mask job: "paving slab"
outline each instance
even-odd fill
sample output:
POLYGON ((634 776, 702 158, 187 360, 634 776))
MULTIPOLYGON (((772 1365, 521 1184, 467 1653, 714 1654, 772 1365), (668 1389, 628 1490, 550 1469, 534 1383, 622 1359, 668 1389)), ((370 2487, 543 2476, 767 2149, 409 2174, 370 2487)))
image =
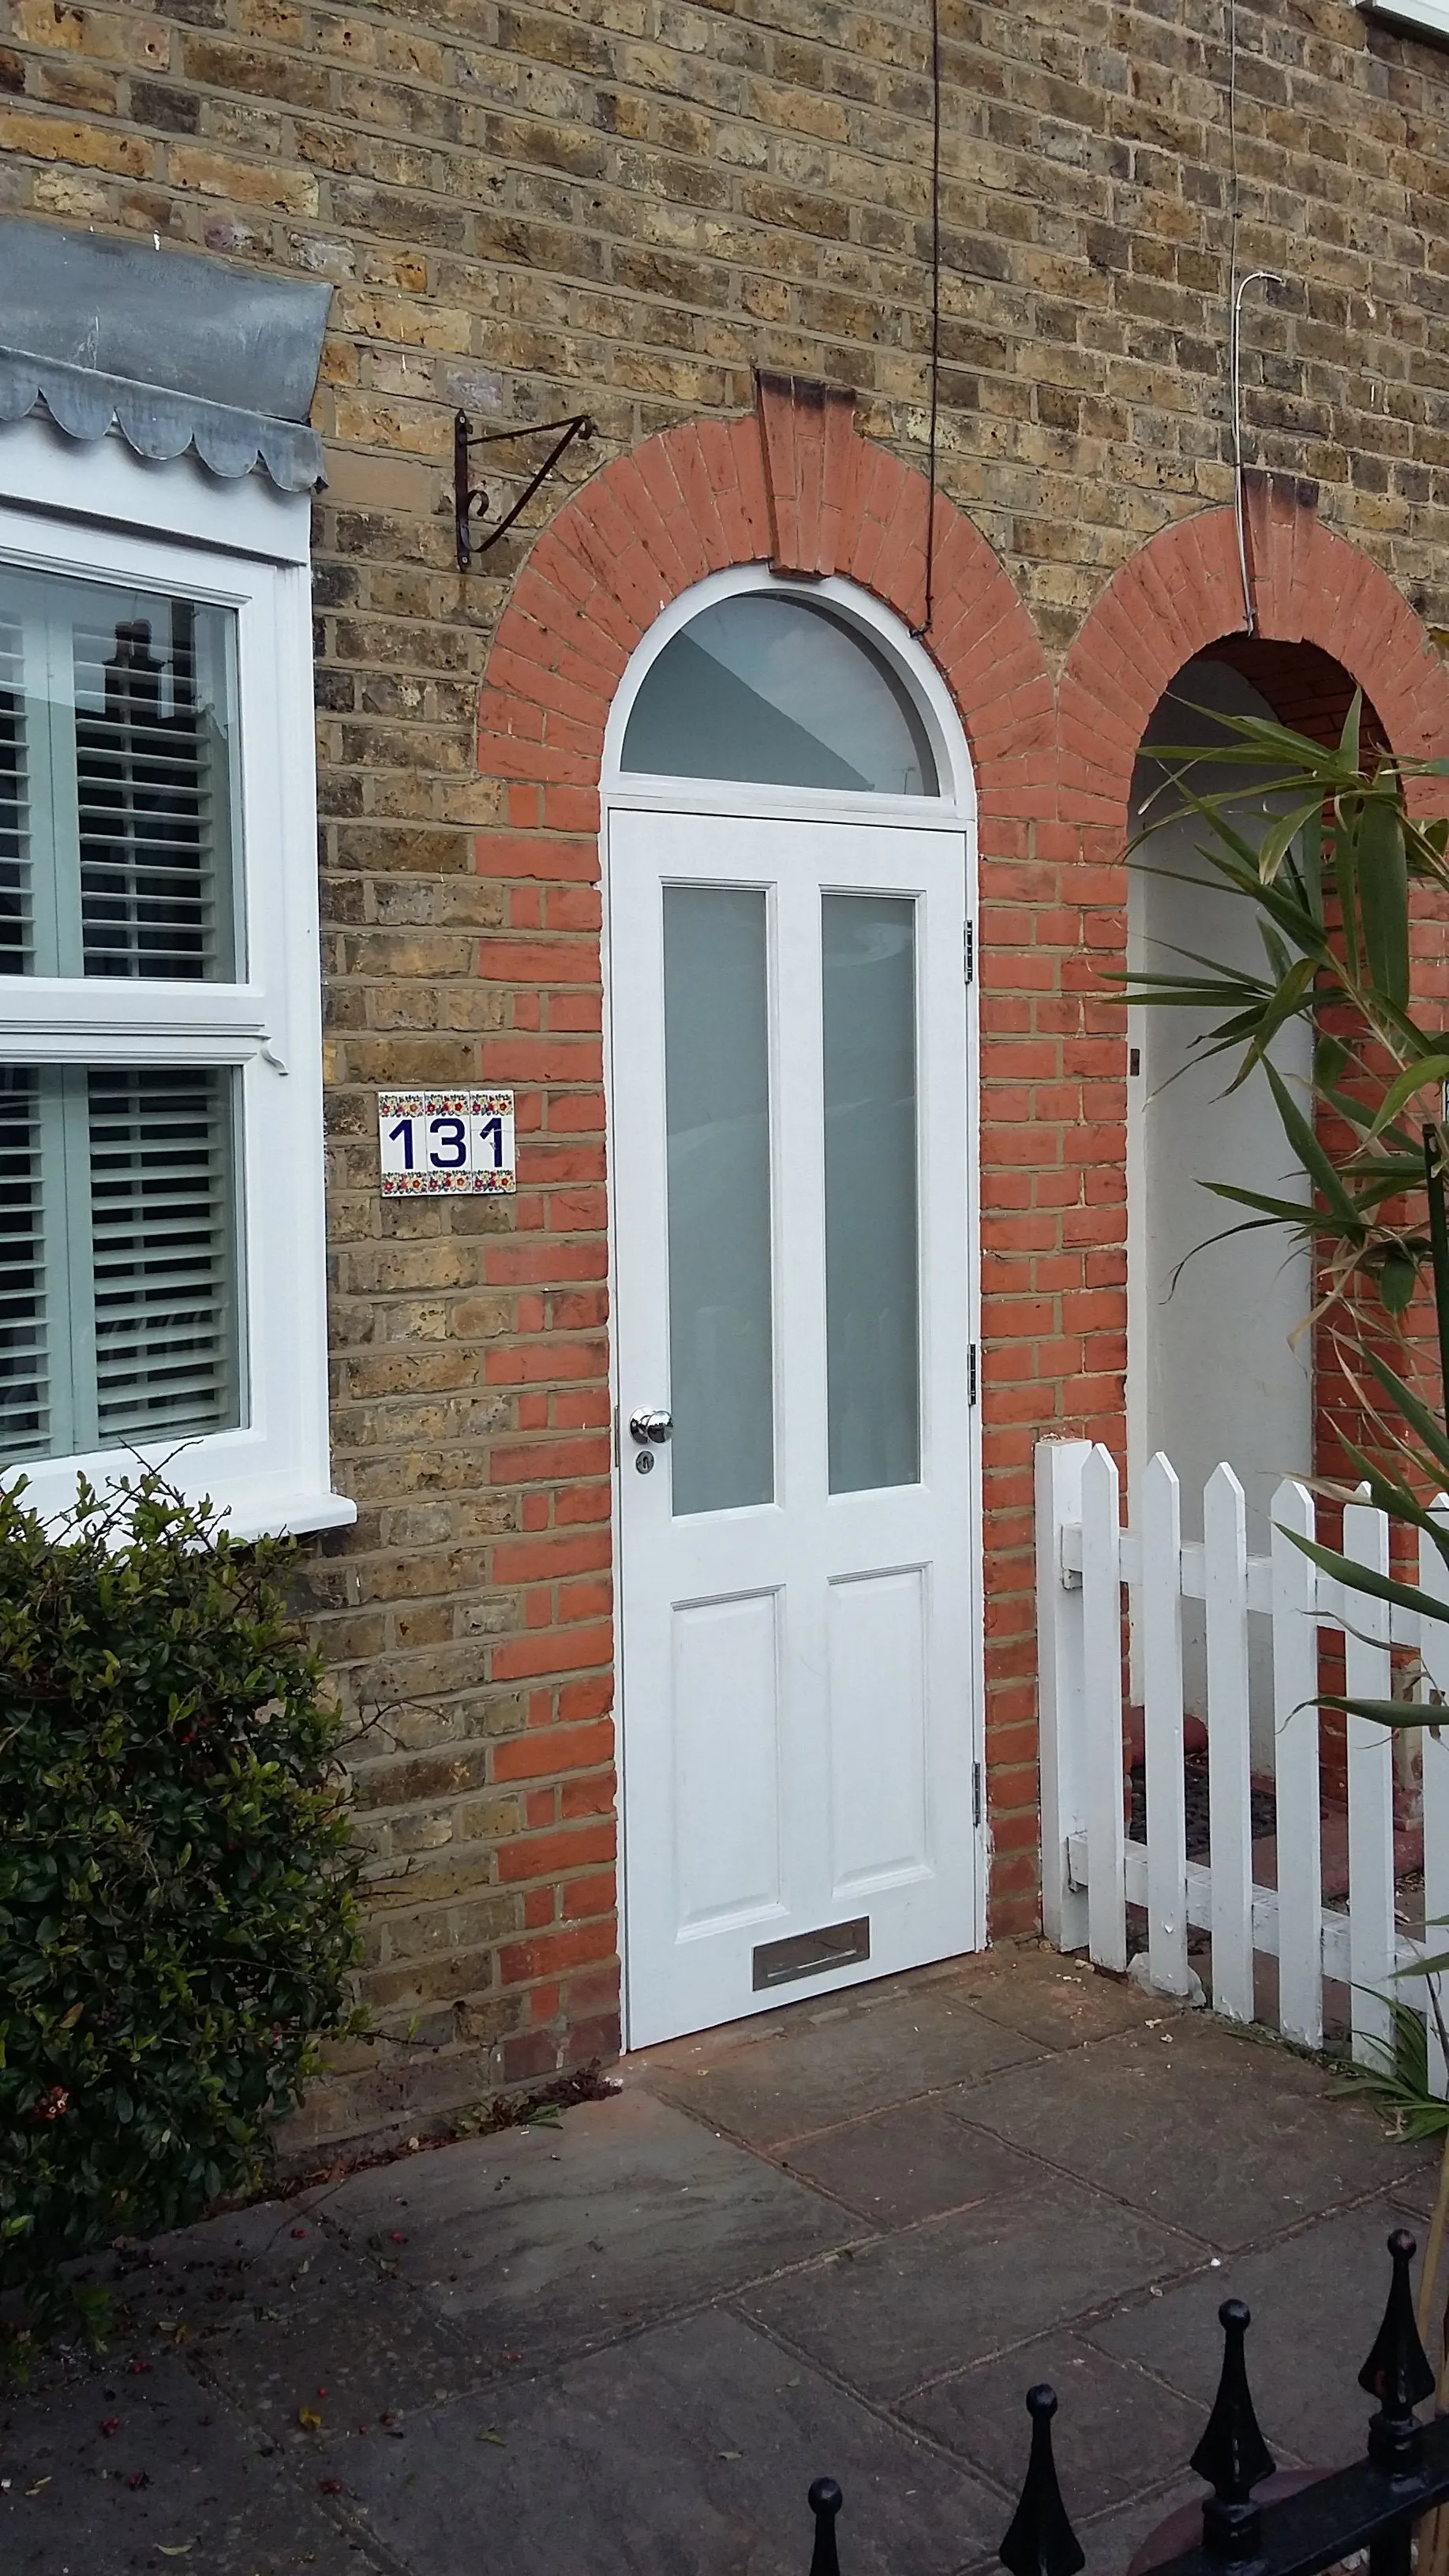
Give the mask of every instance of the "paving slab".
POLYGON ((1422 2237, 1436 2198, 1441 2155, 1445 2146, 1442 2137, 1428 2142, 1427 2151, 1406 2156, 1400 2170, 1390 2181, 1390 2193, 1412 2227, 1416 2227, 1422 2237))
POLYGON ((282 2445, 304 2455, 338 2432, 349 2433, 386 2415, 400 2418, 461 2393, 507 2367, 500 2355, 479 2348, 478 2338, 457 2334, 414 2290, 396 2282, 376 2282, 366 2293, 328 2294, 281 2311, 271 2308, 217 2333, 197 2347, 197 2366, 259 2426, 282 2445))
MULTIPOLYGON (((1202 2482, 1189 2474, 1145 2491, 1110 2512, 1075 2525, 1087 2560, 1086 2576, 1123 2576, 1138 2548, 1170 2516, 1188 2506, 1199 2505, 1208 2491, 1202 2482)), ((1072 2498, 1067 2496, 1068 2511, 1072 2512, 1072 2498)))
POLYGON ((9 2576, 153 2576, 169 2562, 201 2576, 362 2576, 379 2565, 360 2537, 343 2529, 321 2499, 316 2480, 296 2482, 279 2458, 174 2356, 163 2356, 144 2375, 96 2372, 41 2397, 0 2406, 0 2499, 0 2561, 9 2576))
POLYGON ((779 2152, 781 2166, 829 2192, 881 2228, 906 2225, 975 2203, 1001 2190, 1021 2190, 1036 2178, 1030 2162, 998 2140, 966 2127, 932 2099, 926 2099, 830 2130, 779 2152))
POLYGON ((999 2195, 969 2210, 859 2246, 738 2301, 747 2313, 869 2395, 891 2398, 1163 2277, 1177 2275, 1195 2259, 1193 2245, 1154 2222, 1091 2191, 1048 2183, 1039 2189, 999 2195))
POLYGON ((942 1980, 915 1993, 893 1995, 869 2013, 847 2012, 757 2041, 738 2042, 690 2072, 671 2065, 657 2078, 660 2092, 753 2146, 768 2149, 935 2090, 971 2082, 1039 2055, 1039 2046, 973 2008, 952 1981, 942 1980))
POLYGON ((403 2279, 464 2335, 475 2358, 492 2364, 515 2352, 530 2366, 555 2359, 790 2266, 864 2233, 863 2222, 773 2167, 714 2136, 681 2112, 641 2091, 576 2107, 560 2128, 508 2132, 360 2175, 329 2197, 329 2222, 355 2243, 383 2233, 403 2279))
POLYGON ((78 2268, 79 2277, 112 2291, 124 2329, 174 2331, 180 2327, 189 2340, 266 2311, 286 2312, 325 2293, 364 2293, 379 2279, 379 2264, 363 2249, 351 2251, 330 2234, 311 2208, 297 2201, 269 2200, 139 2244, 125 2242, 78 2268))
POLYGON ((1357 2372, 1376 2335, 1392 2275, 1385 2239, 1405 2219, 1388 2197, 1314 2223, 1270 2246, 1224 2257, 1217 2269, 1200 2270, 1156 2299, 1132 2302, 1115 2315, 1083 2328, 1085 2339, 1105 2352, 1132 2359, 1204 2408, 1211 2402, 1223 2349, 1216 2311, 1224 2298, 1242 2298, 1253 2313, 1245 2351, 1257 2414, 1269 2444, 1308 2465, 1338 2466, 1362 2454, 1371 2402, 1357 2386, 1357 2372))
POLYGON ((656 2090, 660 2077, 673 2070, 693 2071, 699 2066, 713 2063, 728 2049, 782 2035, 798 2035, 816 2023, 858 2016, 874 2016, 881 2006, 903 1995, 918 1999, 935 1984, 961 1987, 963 1968, 975 1963, 973 1959, 940 1961, 918 1969, 863 1982, 820 1997, 783 2001, 769 2011, 755 2013, 625 2055, 620 2064, 625 2083, 635 2074, 656 2090))
POLYGON ((124 2337, 101 2371, 64 2363, 0 2419, 0 2563, 7 2576, 153 2576, 170 2547, 194 2576, 571 2576, 800 2576, 811 2542, 803 2489, 822 2470, 847 2488, 843 2549, 849 2576, 951 2576, 992 2567, 1026 2458, 1025 2387, 1044 2375, 1060 2388, 1063 2480, 1096 2576, 1118 2576, 1140 2537, 1200 2487, 1177 2474, 1213 2393, 1220 2342, 1213 2311, 1231 2287, 1256 2310, 1249 2357, 1268 2433, 1285 2464, 1356 2452, 1367 2408, 1354 2380, 1383 2304, 1388 2229, 1406 2214, 1421 2232, 1439 2150, 1406 2150, 1323 2069, 1045 1953, 1014 1951, 792 2008, 631 2061, 622 2094, 530 2128, 423 2153, 100 2260, 125 2310, 124 2337))
POLYGON ((959 1964, 956 1990, 977 2009, 1045 2049, 1075 2048, 1120 2031, 1176 2017, 1182 2008, 1127 1981, 1094 1969, 1089 1962, 1047 1950, 1023 1948, 987 1950, 959 1964))
POLYGON ((369 2531, 421 2576, 559 2576, 585 2565, 593 2576, 799 2576, 810 2560, 812 2525, 805 2498, 814 2476, 835 2475, 845 2494, 840 2547, 853 2576, 946 2576, 995 2550, 1010 2507, 971 2473, 788 2356, 736 2317, 717 2311, 636 2337, 619 2350, 439 2411, 411 2427, 403 2443, 353 2443, 338 2464, 369 2531))
POLYGON ((1060 2404, 1054 2427, 1054 2450, 1063 2493, 1073 2520, 1116 2506, 1139 2491, 1148 2479, 1180 2477, 1205 2425, 1207 2409, 1146 2373, 1133 2359, 1117 2360, 1074 2332, 1062 2331, 1043 2337, 940 2383, 903 2404, 899 2411, 1010 2492, 1019 2490, 1029 2456, 1030 2424, 1025 2402, 1026 2390, 1043 2381, 1055 2388, 1060 2404))
POLYGON ((1367 2105, 1348 2099, 1326 2070, 1274 2046, 1253 2042, 1195 2015, 1127 2034, 1005 2076, 956 2098, 960 2117, 1083 2177, 1217 2250, 1242 2245, 1403 2178, 1415 2159, 1367 2105))

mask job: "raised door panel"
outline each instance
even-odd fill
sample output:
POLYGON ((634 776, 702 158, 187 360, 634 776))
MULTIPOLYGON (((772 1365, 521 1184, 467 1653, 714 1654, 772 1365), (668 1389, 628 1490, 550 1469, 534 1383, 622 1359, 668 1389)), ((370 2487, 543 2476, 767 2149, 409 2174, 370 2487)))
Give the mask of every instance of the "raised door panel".
POLYGON ((697 1938, 778 1910, 781 1898, 781 1814, 780 1597, 771 1590, 751 1597, 684 1604, 674 1609, 671 1663, 675 1917, 679 1938, 697 1938))
POLYGON ((926 1617, 929 1585, 925 1568, 913 1567, 830 1584, 828 1634, 831 1852, 833 1891, 839 1899, 922 1876, 929 1869, 926 1617))

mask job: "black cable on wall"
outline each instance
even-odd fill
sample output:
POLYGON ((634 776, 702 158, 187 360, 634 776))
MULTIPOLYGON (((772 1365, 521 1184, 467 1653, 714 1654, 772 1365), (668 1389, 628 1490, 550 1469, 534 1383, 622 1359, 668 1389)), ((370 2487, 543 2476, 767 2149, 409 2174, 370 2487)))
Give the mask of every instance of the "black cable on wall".
POLYGON ((928 456, 928 521, 926 534, 924 614, 912 632, 923 637, 933 624, 934 602, 935 504, 937 491, 941 305, 941 164, 942 96, 940 0, 930 0, 932 107, 931 197, 931 306, 928 456))

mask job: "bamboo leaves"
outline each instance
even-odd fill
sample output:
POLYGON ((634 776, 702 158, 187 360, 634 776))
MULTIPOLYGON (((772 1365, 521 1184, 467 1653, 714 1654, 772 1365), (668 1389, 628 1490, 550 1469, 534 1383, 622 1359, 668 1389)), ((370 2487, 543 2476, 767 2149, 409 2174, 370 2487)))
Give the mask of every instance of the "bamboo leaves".
MULTIPOLYGON (((1213 1196, 1252 1212, 1247 1226, 1278 1225, 1313 1252, 1318 1286, 1314 1320, 1331 1317, 1349 1388, 1367 1410, 1381 1454, 1343 1442, 1368 1499, 1398 1524, 1427 1532, 1449 1566, 1449 1535, 1426 1498, 1449 1487, 1445 1392, 1449 1384, 1449 1220, 1445 1204, 1449 1030, 1421 1025, 1411 1006, 1411 929, 1416 888, 1449 895, 1449 821, 1412 815, 1405 782, 1449 778, 1449 763, 1365 759, 1361 697, 1355 695, 1337 745, 1320 745, 1267 718, 1222 716, 1215 745, 1156 754, 1172 774, 1150 803, 1135 852, 1166 822, 1192 818, 1203 830, 1198 849, 1223 889, 1255 908, 1267 969, 1258 977, 1187 951, 1176 973, 1130 971, 1121 981, 1127 1003, 1190 1010, 1199 1022, 1192 1059, 1236 1058, 1229 1091, 1259 1073, 1308 1196, 1300 1201, 1205 1178, 1213 1196), (1433 1290, 1439 1381, 1435 1406, 1377 1348, 1354 1290, 1370 1287, 1391 1333, 1400 1330, 1422 1279, 1433 1290), (1310 1076, 1290 1084, 1269 1051, 1292 1022, 1308 1023, 1314 1038, 1310 1076), (1245 816, 1244 769, 1263 780, 1260 829, 1245 816), (1209 781, 1227 767, 1233 783, 1216 790, 1209 781)), ((1449 1625, 1449 1602, 1290 1531, 1294 1544, 1345 1589, 1449 1625)), ((1422 1702, 1327 1696, 1322 1704, 1394 1725, 1423 1725, 1422 1702)))
POLYGON ((1408 857, 1405 818, 1397 796, 1381 791, 1363 801, 1358 836, 1359 879, 1357 887, 1368 979, 1400 1012, 1406 1010, 1409 997, 1408 857))
MULTIPOLYGON (((1270 719, 1219 717, 1222 739, 1212 746, 1160 752, 1170 778, 1150 801, 1134 850, 1140 853, 1164 823, 1191 818, 1203 827, 1199 850, 1224 889, 1255 907, 1267 972, 1256 976, 1187 950, 1176 972, 1131 970, 1122 980, 1127 1003, 1190 1010, 1201 1024, 1193 1059, 1234 1058, 1229 1092, 1262 1069, 1292 1157, 1311 1186, 1301 1204, 1205 1182, 1218 1195, 1288 1227, 1320 1254, 1324 1312, 1340 1305, 1360 1278, 1370 1284, 1390 1319, 1402 1318, 1433 1261, 1429 1232, 1393 1204, 1424 1186, 1419 1137, 1401 1123, 1419 1107, 1442 1163, 1449 1148, 1441 1112, 1449 1068, 1449 1030, 1421 1026, 1411 1009, 1410 933, 1412 890, 1422 884, 1449 894, 1449 824, 1410 815, 1405 779, 1440 775, 1445 763, 1362 765, 1362 704, 1356 696, 1337 745, 1321 746, 1270 719), (1272 1061, 1274 1042, 1293 1022, 1307 1022, 1316 1036, 1313 1071, 1306 1096, 1297 1098, 1272 1061), (1262 779, 1261 829, 1245 813, 1244 768, 1262 779), (1319 1129, 1324 1114, 1349 1130, 1348 1149, 1330 1148, 1319 1129), (1207 783, 1224 764, 1233 772, 1231 786, 1207 783)), ((1449 1359, 1449 1253, 1446 1248, 1445 1356, 1449 1359)))

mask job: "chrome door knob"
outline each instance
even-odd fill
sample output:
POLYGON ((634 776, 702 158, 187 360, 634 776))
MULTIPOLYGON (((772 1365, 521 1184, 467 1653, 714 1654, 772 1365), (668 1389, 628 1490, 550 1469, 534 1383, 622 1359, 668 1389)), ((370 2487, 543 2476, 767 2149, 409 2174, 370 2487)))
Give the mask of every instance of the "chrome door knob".
POLYGON ((635 1413, 630 1417, 629 1428, 632 1438, 640 1444, 650 1443, 660 1445, 668 1442, 672 1433, 672 1416, 668 1409, 656 1408, 635 1413))

